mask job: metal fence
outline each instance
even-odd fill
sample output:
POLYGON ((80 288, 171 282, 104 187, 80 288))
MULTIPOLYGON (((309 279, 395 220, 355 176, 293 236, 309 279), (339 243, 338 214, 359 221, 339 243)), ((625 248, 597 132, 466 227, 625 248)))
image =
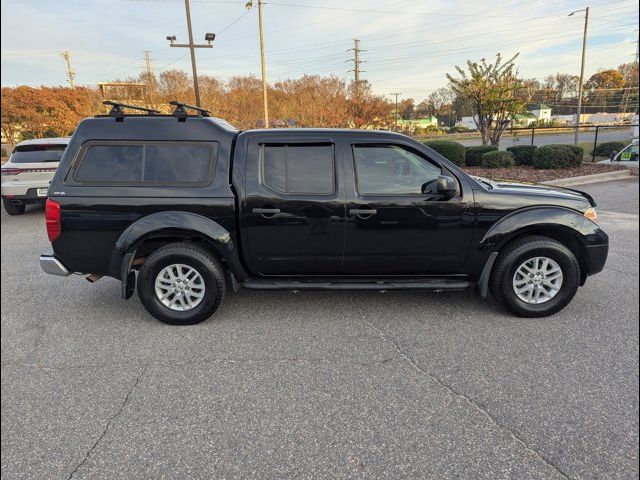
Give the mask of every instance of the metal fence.
MULTIPOLYGON (((597 149, 602 143, 617 142, 626 145, 638 138, 638 125, 621 125, 606 125, 580 126, 578 133, 578 144, 585 150, 585 160, 597 161, 606 159, 607 155, 597 149)), ((506 130, 501 138, 500 147, 505 148, 514 145, 534 145, 539 146, 551 144, 574 144, 575 138, 575 127, 532 127, 530 128, 515 128, 506 130)))

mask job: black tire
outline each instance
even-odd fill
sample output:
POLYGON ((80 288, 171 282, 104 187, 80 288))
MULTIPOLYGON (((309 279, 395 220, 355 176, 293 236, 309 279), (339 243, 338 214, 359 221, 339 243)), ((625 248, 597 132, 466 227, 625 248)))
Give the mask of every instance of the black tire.
POLYGON ((209 318, 218 308, 222 303, 225 293, 225 278, 223 270, 219 262, 210 252, 203 248, 189 244, 173 243, 160 248, 147 257, 140 270, 137 282, 138 295, 142 303, 148 312, 157 319, 165 323, 175 325, 191 325, 199 323, 209 318), (187 311, 175 311, 164 305, 156 295, 155 290, 155 282, 158 275, 164 268, 173 264, 183 264, 195 269, 202 277, 205 287, 205 295, 198 305, 187 311))
POLYGON ((20 203, 12 202, 4 198, 2 199, 4 208, 8 215, 15 216, 24 214, 25 210, 25 203, 20 203))
POLYGON ((572 251, 563 244, 553 239, 542 236, 527 236, 508 244, 499 256, 493 270, 490 282, 490 290, 496 301, 517 316, 531 318, 550 316, 562 310, 574 297, 580 284, 580 265, 572 251), (522 263, 535 256, 543 256, 554 260, 561 267, 563 278, 562 284, 557 294, 552 298, 541 304, 531 304, 520 299, 514 290, 513 279, 516 271, 522 263))

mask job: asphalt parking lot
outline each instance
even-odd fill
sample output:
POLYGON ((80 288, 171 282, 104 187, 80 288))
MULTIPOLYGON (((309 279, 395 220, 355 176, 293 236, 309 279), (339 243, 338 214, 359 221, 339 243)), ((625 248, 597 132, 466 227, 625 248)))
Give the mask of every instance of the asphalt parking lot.
POLYGON ((638 478, 638 178, 582 187, 598 200, 602 224, 611 237, 612 246, 606 271, 592 278, 563 312, 546 319, 525 320, 506 315, 493 302, 480 300, 473 293, 369 292, 242 292, 228 296, 222 309, 204 324, 188 327, 165 326, 147 315, 135 295, 129 302, 119 299, 120 283, 106 278, 92 285, 81 277, 57 278, 40 272, 37 256, 48 249, 42 209, 30 208, 23 217, 10 217, 1 212, 2 479, 165 478, 467 478, 471 479, 586 478, 638 478))

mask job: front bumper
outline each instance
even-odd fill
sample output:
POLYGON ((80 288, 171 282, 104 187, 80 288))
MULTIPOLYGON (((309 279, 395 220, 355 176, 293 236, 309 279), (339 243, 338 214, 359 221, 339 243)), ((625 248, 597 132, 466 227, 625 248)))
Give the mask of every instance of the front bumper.
POLYGON ((40 265, 43 271, 49 274, 59 276, 66 276, 71 275, 69 271, 54 255, 51 254, 47 255, 40 255, 40 265))
POLYGON ((593 275, 601 272, 604 268, 608 256, 609 244, 608 243, 600 245, 590 245, 586 246, 586 252, 587 256, 588 268, 587 275, 593 275))

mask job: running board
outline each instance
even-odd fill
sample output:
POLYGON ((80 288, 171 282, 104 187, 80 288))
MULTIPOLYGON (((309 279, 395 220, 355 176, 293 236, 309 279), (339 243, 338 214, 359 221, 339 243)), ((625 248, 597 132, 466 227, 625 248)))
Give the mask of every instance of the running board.
POLYGON ((302 281, 276 280, 248 279, 241 284, 245 288, 253 290, 379 290, 431 290, 435 291, 450 290, 462 290, 470 287, 474 284, 465 280, 450 280, 440 279, 413 281, 396 281, 392 280, 384 281, 302 281))

